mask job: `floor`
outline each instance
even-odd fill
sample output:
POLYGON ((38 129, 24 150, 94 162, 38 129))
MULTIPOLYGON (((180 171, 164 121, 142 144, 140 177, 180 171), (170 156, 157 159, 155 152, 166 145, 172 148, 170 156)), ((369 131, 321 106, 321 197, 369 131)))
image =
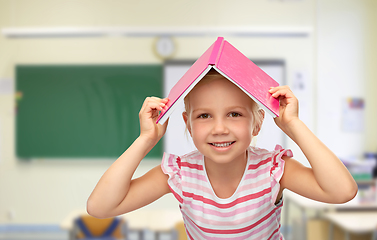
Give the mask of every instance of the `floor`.
MULTIPOLYGON (((0 240, 69 240, 69 233, 66 231, 60 229, 59 226, 52 225, 50 226, 38 226, 40 225, 32 226, 20 226, 22 225, 16 226, 0 226, 0 240)), ((142 240, 172 240, 175 238, 170 234, 162 234, 157 238, 153 231, 144 230, 142 240)), ((131 240, 139 240, 141 239, 138 233, 132 231, 128 239, 131 240)), ((289 236, 285 236, 286 240, 290 240, 289 236)), ((288 231, 287 235, 290 235, 290 231, 288 231)))
MULTIPOLYGON (((69 240, 69 233, 65 231, 59 229, 43 231, 39 230, 31 229, 2 229, 0 227, 0 240, 69 240)), ((172 240, 175 238, 170 234, 161 234, 158 239, 156 237, 153 231, 144 230, 143 233, 143 240, 172 240)), ((135 232, 130 234, 128 240, 140 240, 139 234, 135 232)))
POLYGON ((26 225, 0 225, 0 240, 68 240, 69 236, 68 232, 60 229, 59 225, 26 225))

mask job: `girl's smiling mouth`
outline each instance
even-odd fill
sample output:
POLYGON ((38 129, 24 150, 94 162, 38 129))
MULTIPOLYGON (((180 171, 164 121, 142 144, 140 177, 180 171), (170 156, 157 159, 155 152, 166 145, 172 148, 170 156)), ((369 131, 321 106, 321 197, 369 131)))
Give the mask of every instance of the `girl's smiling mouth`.
POLYGON ((210 145, 217 147, 227 147, 233 144, 234 143, 236 142, 234 141, 230 142, 226 142, 216 143, 210 143, 210 145))

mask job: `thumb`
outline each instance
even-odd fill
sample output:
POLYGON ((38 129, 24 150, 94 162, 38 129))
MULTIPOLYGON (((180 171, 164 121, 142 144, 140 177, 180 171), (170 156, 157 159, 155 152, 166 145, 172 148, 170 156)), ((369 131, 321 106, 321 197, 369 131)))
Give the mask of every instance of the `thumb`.
POLYGON ((157 124, 161 126, 157 127, 160 129, 159 131, 161 135, 161 138, 165 133, 168 125, 169 119, 169 117, 162 125, 159 123, 157 124))
POLYGON ((166 131, 166 129, 168 125, 169 119, 171 118, 168 118, 163 125, 162 125, 164 130, 166 131))

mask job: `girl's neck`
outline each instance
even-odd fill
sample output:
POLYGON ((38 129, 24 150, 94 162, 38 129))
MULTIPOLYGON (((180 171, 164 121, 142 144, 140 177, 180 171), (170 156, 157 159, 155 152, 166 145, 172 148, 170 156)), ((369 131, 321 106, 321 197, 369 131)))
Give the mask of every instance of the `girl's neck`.
POLYGON ((222 163, 220 164, 213 161, 205 158, 205 167, 208 178, 213 189, 216 195, 221 198, 227 198, 233 195, 243 177, 245 170, 247 166, 247 150, 245 153, 237 159, 228 163, 222 163))

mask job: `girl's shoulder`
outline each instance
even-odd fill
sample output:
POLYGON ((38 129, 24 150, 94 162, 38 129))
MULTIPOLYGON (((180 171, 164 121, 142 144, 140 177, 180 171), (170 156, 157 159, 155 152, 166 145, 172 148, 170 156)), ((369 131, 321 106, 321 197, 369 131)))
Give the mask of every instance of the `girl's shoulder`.
POLYGON ((190 161, 191 160, 202 160, 203 158, 203 154, 198 151, 199 150, 195 150, 191 152, 181 156, 180 158, 183 159, 190 161))
MULTIPOLYGON (((271 151, 263 148, 252 146, 251 145, 248 149, 248 152, 252 155, 258 156, 269 155, 274 155, 287 152, 291 152, 291 150, 289 149, 284 149, 281 145, 277 144, 276 143, 275 149, 271 151)), ((288 155, 290 155, 289 153, 288 155)))
POLYGON ((251 146, 248 148, 248 152, 250 157, 250 159, 259 159, 268 158, 276 156, 280 158, 283 156, 285 156, 292 157, 293 155, 290 149, 285 149, 280 145, 276 144, 275 149, 273 151, 262 148, 251 146))
POLYGON ((174 154, 164 153, 161 165, 167 167, 173 167, 177 169, 180 169, 182 164, 188 163, 192 164, 196 164, 201 163, 204 157, 203 156, 199 151, 195 150, 196 151, 193 151, 184 155, 178 155, 174 154))
POLYGON ((254 146, 249 146, 248 150, 248 154, 249 153, 252 155, 263 155, 271 153, 272 152, 266 149, 262 148, 261 148, 254 146))
POLYGON ((170 158, 168 157, 178 158, 182 158, 180 159, 185 158, 185 159, 194 158, 198 158, 200 156, 204 156, 197 150, 195 150, 193 151, 183 155, 179 155, 170 153, 164 152, 164 158, 170 158))

